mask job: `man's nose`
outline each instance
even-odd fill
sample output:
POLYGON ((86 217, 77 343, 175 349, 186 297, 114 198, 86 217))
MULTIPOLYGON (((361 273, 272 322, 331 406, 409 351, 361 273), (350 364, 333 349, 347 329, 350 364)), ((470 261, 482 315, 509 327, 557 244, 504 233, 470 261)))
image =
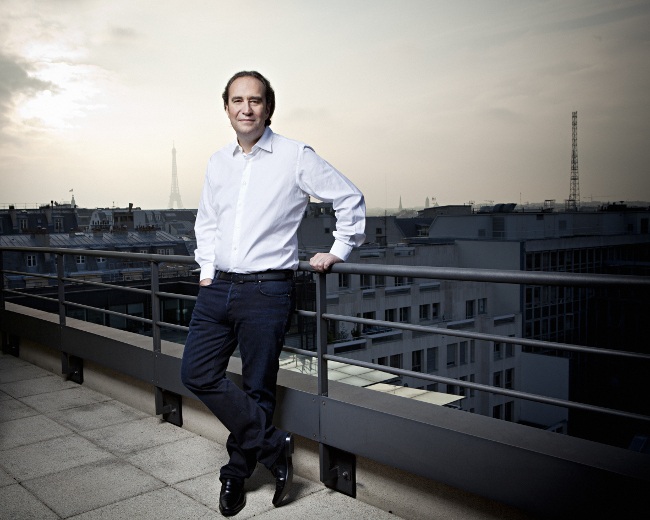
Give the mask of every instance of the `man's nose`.
POLYGON ((249 101, 244 101, 243 104, 243 112, 247 113, 251 113, 252 112, 252 108, 249 101))

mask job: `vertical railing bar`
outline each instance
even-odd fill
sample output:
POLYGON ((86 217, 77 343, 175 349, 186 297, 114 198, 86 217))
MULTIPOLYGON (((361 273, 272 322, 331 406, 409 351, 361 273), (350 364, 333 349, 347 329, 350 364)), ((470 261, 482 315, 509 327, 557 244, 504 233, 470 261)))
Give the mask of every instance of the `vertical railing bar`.
POLYGON ((318 379, 318 392, 319 396, 328 396, 328 391, 327 360, 323 357, 327 352, 327 320, 322 316, 326 311, 326 274, 322 273, 318 273, 317 277, 316 294, 317 338, 318 379))
POLYGON ((65 284, 64 280, 65 274, 64 254, 55 254, 56 261, 57 273, 57 288, 58 296, 59 318, 59 322, 61 326, 66 326, 65 288, 65 284))
POLYGON ((0 310, 5 310, 5 291, 4 293, 5 286, 4 263, 4 251, 0 250, 0 275, 1 277, 0 282, 3 286, 0 286, 0 310))
POLYGON ((160 300, 158 295, 159 289, 159 264, 155 261, 150 261, 151 279, 150 283, 151 293, 151 318, 153 351, 153 362, 152 373, 154 388, 155 411, 157 415, 163 414, 165 409, 163 390, 159 385, 158 366, 158 357, 161 352, 161 343, 159 322, 160 320, 160 300))
POLYGON ((159 322, 160 322, 160 299, 158 294, 159 290, 159 266, 157 262, 153 261, 151 263, 151 295, 152 317, 152 328, 153 350, 156 354, 161 352, 161 338, 159 322))

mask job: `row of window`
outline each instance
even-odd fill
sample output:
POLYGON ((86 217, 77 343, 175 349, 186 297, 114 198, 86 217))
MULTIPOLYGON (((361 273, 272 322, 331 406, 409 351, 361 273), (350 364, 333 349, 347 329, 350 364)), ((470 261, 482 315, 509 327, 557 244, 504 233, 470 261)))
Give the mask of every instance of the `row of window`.
MULTIPOLYGON (((38 264, 37 259, 37 255, 27 254, 25 258, 26 258, 26 267, 36 267, 38 264)), ((161 248, 157 250, 157 254, 162 255, 174 255, 174 248, 161 248)), ((75 255, 75 263, 78 265, 86 265, 86 255, 75 255)), ((106 261, 106 257, 96 257, 97 264, 104 264, 106 261)), ((149 250, 145 249, 138 251, 140 253, 149 254, 149 250)))
MULTIPOLYGON (((361 274, 360 277, 360 289, 369 289, 381 287, 386 287, 386 276, 382 275, 375 275, 361 274)), ((349 289, 351 286, 351 274, 339 273, 338 278, 338 286, 342 289, 349 289)), ((394 286, 408 286, 413 285, 413 277, 401 276, 394 276, 394 286)))
MULTIPOLYGON (((64 222, 63 218, 54 218, 54 232, 63 232, 64 228, 64 222)), ((18 218, 18 225, 19 229, 23 230, 27 230, 29 227, 29 222, 27 218, 18 218)), ((40 226, 40 218, 38 222, 40 226)), ((1 231, 1 226, 0 229, 1 231)))

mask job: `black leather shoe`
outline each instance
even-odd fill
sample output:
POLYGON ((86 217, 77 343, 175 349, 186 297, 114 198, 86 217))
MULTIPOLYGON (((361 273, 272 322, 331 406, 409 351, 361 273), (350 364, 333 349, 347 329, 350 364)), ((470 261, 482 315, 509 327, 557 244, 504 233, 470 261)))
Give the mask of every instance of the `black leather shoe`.
POLYGON ((236 478, 226 478, 221 479, 222 485, 219 500, 219 510, 224 517, 233 516, 240 512, 246 504, 246 500, 244 490, 244 481, 236 478))
POLYGON ((293 481, 293 473, 292 456, 294 449, 294 443, 293 434, 288 433, 283 441, 284 446, 281 453, 271 470, 276 479, 276 489, 272 500, 273 506, 278 507, 289 492, 293 481))

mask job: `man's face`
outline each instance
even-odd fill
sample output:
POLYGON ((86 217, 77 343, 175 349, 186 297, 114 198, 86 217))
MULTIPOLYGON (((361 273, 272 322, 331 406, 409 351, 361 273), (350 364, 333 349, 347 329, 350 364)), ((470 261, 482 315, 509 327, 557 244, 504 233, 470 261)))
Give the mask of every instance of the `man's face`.
POLYGON ((269 110, 265 100, 265 87, 257 78, 247 76, 236 79, 230 86, 228 93, 228 103, 226 107, 227 114, 241 144, 245 142, 254 144, 262 135, 265 129, 265 122, 269 115, 269 110))

